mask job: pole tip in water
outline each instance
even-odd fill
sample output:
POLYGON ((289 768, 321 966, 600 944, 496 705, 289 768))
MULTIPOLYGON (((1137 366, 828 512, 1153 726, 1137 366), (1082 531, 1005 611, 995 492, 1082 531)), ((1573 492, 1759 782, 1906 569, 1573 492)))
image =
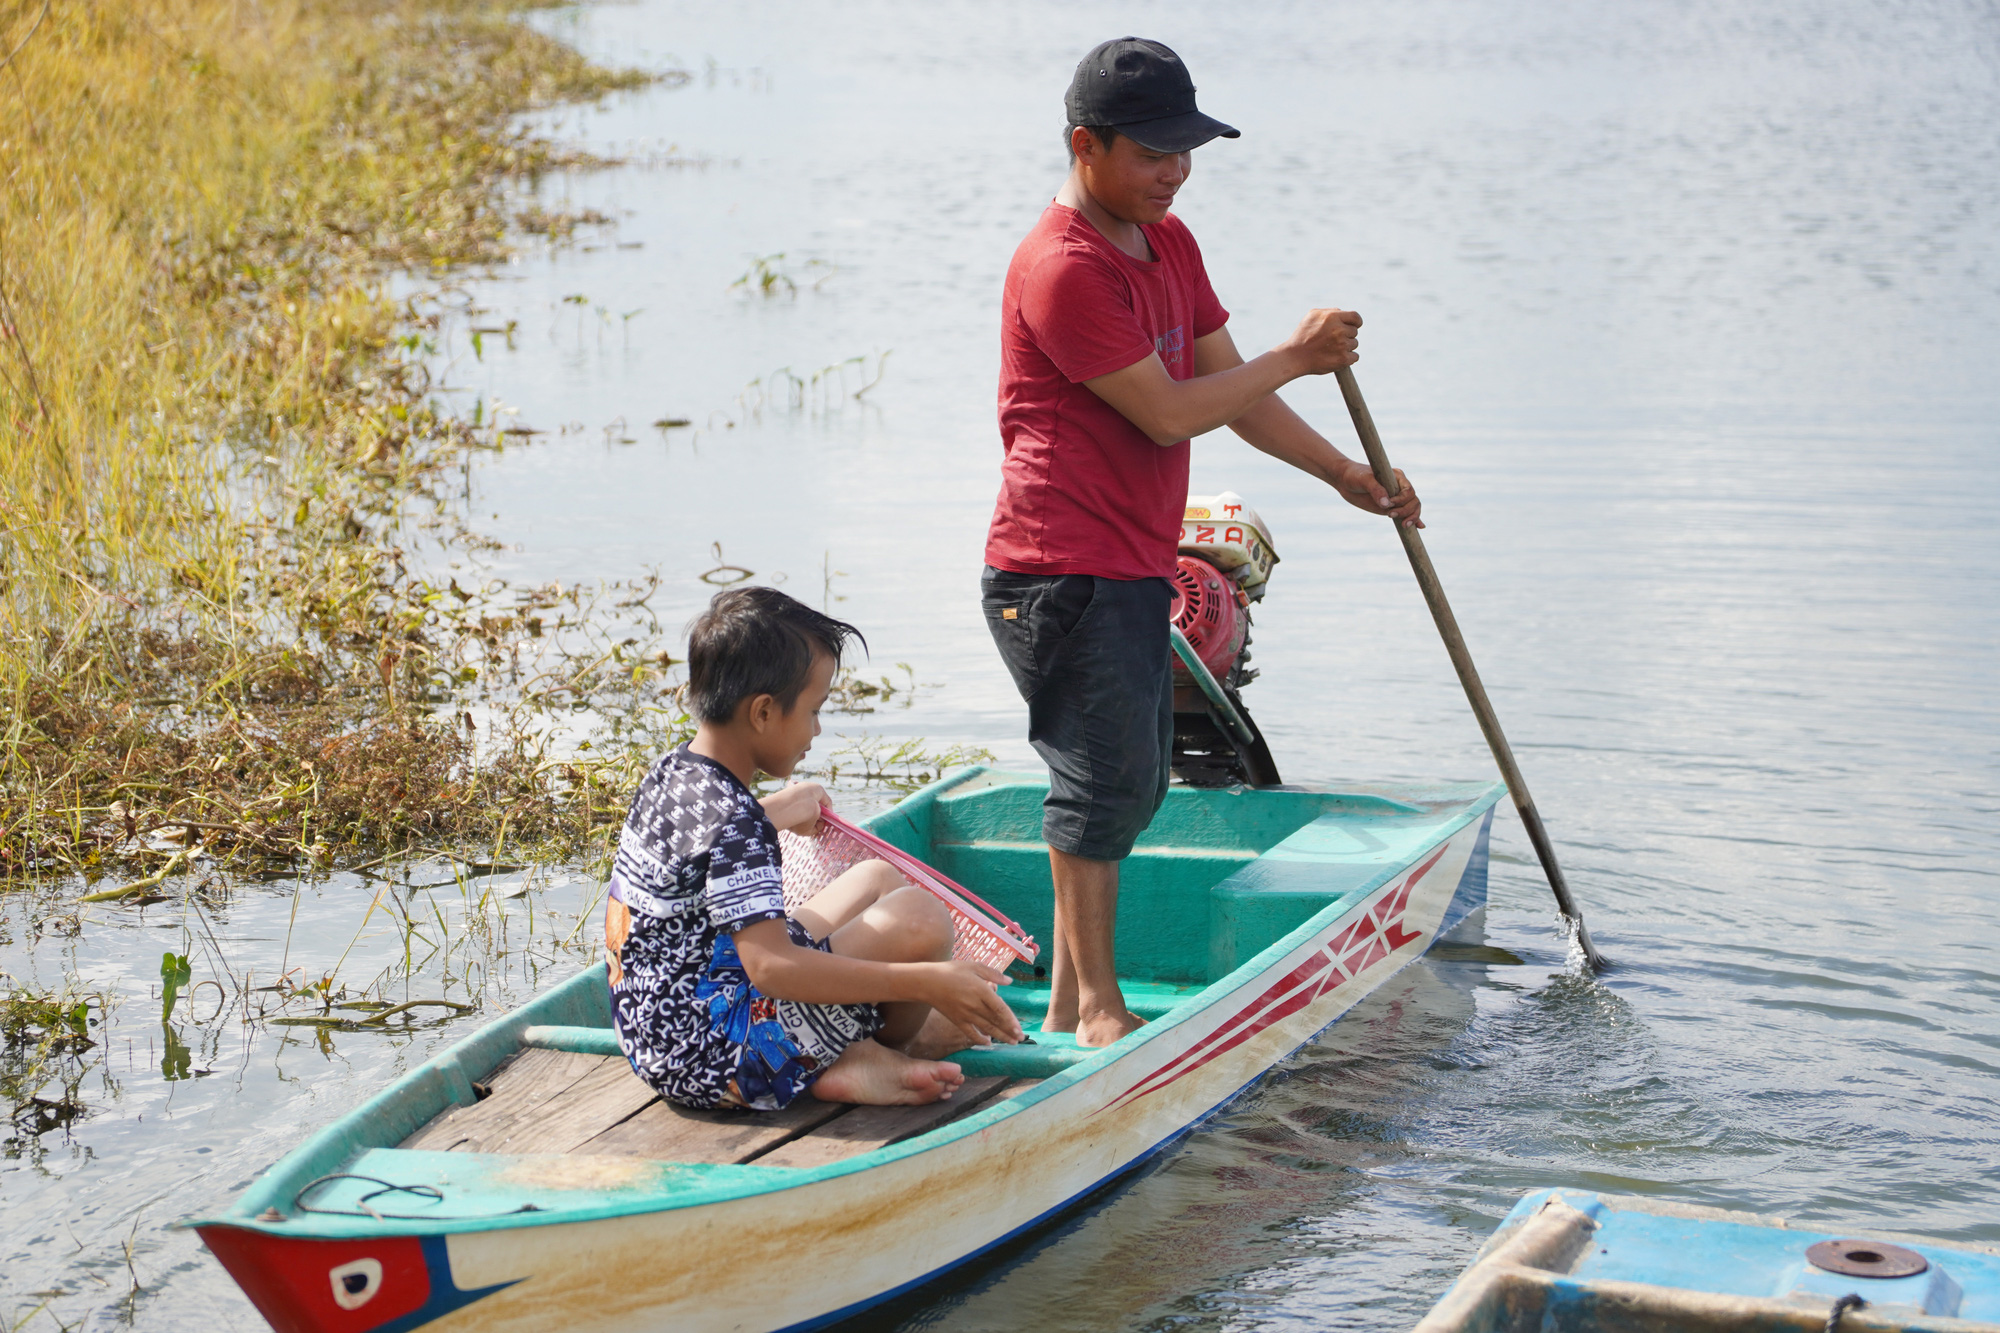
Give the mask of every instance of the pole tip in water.
POLYGON ((1562 916, 1560 920, 1567 939, 1568 946, 1565 959, 1565 970, 1601 974, 1611 968, 1611 963, 1595 946, 1581 918, 1562 916))

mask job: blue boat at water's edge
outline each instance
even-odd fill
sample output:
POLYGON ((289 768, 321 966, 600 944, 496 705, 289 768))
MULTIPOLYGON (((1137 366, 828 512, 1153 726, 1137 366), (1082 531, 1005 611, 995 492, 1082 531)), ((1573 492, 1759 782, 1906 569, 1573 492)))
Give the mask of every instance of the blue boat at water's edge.
POLYGON ((1511 1210, 1465 1273, 1418 1327, 1417 1333, 1810 1333, 2000 1333, 2000 1250, 1883 1234, 1830 1233, 1798 1228, 1783 1219, 1646 1198, 1551 1188, 1527 1195, 1511 1210))

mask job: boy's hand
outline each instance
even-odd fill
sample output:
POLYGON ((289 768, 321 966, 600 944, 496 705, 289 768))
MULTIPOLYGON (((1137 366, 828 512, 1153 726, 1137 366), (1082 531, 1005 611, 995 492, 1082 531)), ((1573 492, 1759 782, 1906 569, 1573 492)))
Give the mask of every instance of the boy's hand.
POLYGON ((831 807, 830 797, 822 785, 813 781, 798 781, 765 798, 760 802, 767 816, 776 828, 805 836, 815 836, 819 829, 819 812, 822 807, 831 807))
POLYGON ((1010 1007, 998 997, 996 986, 1011 983, 1004 972, 966 959, 946 962, 916 965, 930 969, 936 979, 927 998, 935 1011, 981 1042, 1018 1043, 1024 1037, 1020 1024, 1010 1007))

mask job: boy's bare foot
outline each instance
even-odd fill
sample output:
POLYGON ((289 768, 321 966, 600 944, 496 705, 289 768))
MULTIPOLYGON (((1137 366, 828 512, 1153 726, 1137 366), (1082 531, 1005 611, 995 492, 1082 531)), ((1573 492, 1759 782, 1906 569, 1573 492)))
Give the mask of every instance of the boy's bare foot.
POLYGON ((1145 1025, 1145 1020, 1122 1008, 1118 1012, 1093 1014, 1080 1018, 1074 1028, 1077 1047, 1092 1048, 1107 1046, 1145 1025))
POLYGON ((900 1047, 905 1054, 920 1060, 937 1060, 983 1043, 962 1028, 934 1011, 929 1014, 918 1034, 900 1047))
POLYGON ((965 1080, 957 1064, 916 1059, 867 1038, 854 1043, 809 1088, 819 1100, 864 1105, 922 1105, 949 1098, 965 1080))

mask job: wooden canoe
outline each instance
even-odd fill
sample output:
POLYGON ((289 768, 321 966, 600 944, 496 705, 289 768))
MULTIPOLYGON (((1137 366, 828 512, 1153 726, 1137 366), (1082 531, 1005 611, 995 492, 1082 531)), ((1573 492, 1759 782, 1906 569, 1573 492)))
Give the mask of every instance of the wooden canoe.
MULTIPOLYGON (((954 1101, 927 1108, 845 1108, 806 1100, 782 1113, 693 1113, 664 1104, 628 1070, 610 1030, 604 967, 592 967, 472 1034, 308 1139, 220 1214, 191 1223, 272 1325, 286 1333, 383 1333, 410 1329, 731 1331, 818 1328, 909 1290, 1046 1221, 1174 1144, 1486 903, 1488 836, 1498 783, 1350 788, 1175 789, 1123 870, 1117 956, 1129 1003, 1150 1022, 1112 1047, 1089 1051, 1057 1037, 958 1056, 969 1082, 954 1101)), ((1052 911, 1046 846, 1039 841, 1043 780, 979 767, 949 775, 868 822, 875 834, 936 866, 1048 940, 1052 911)), ((1032 1032, 1048 994, 1031 981, 1002 989, 1032 1032)))

